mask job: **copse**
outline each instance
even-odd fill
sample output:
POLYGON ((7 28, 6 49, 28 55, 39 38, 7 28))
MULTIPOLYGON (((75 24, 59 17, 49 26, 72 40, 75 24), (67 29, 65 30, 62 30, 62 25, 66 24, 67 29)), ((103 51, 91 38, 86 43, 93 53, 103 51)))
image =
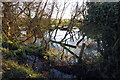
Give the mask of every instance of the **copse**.
POLYGON ((80 28, 84 31, 85 31, 88 36, 97 40, 98 46, 98 48, 103 58, 102 61, 101 66, 99 66, 105 75, 106 74, 108 77, 117 78, 120 73, 118 68, 120 65, 117 64, 120 62, 120 54, 119 56, 120 50, 119 51, 120 47, 120 35, 119 37, 120 33, 120 14, 119 16, 120 10, 120 2, 112 2, 114 3, 106 2, 90 2, 88 3, 87 4, 87 11, 88 15, 86 15, 86 17, 84 21, 85 23, 83 27, 80 28))

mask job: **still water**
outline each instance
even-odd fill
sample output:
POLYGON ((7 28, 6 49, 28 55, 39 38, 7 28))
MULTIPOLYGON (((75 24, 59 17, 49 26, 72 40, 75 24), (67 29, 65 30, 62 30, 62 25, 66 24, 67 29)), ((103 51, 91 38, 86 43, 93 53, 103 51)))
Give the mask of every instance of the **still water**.
MULTIPOLYGON (((91 57, 97 54, 98 53, 96 49, 97 48, 97 44, 95 40, 91 39, 86 36, 85 36, 84 40, 78 45, 80 46, 76 48, 66 47, 68 48, 73 52, 78 55, 80 54, 81 47, 82 43, 85 43, 87 45, 84 50, 84 53, 88 55, 90 57, 91 57)), ((72 34, 68 34, 65 39, 64 42, 64 43, 69 44, 76 46, 77 42, 82 38, 81 31, 80 33, 79 29, 73 29, 71 33, 72 34)), ((57 32, 56 37, 54 38, 56 31, 55 29, 52 33, 51 31, 51 36, 52 34, 51 39, 51 40, 59 42, 60 41, 63 39, 66 33, 66 32, 67 31, 63 30, 58 29, 57 32)), ((65 74, 53 68, 53 70, 52 68, 50 72, 52 75, 53 73, 55 77, 59 79, 60 76, 60 79, 65 78, 76 78, 76 76, 72 75, 65 74)), ((57 53, 63 52, 67 54, 67 56, 72 56, 72 54, 70 54, 67 50, 63 50, 63 47, 60 47, 62 46, 56 43, 50 43, 50 49, 55 49, 53 50, 57 53)), ((37 39, 36 44, 36 45, 40 45, 41 44, 41 40, 39 39, 37 39)), ((46 40, 50 40, 48 39, 50 38, 48 33, 46 33, 45 38, 46 40)), ((74 63, 78 61, 78 60, 71 59, 71 61, 69 62, 74 63)))
MULTIPOLYGON (((79 55, 81 48, 82 43, 85 43, 86 45, 85 50, 84 48, 84 53, 90 56, 93 56, 97 54, 98 53, 96 49, 97 47, 97 42, 95 40, 91 39, 86 36, 85 37, 81 43, 79 43, 79 47, 75 48, 68 47, 66 46, 68 48, 73 52, 77 54, 78 55, 79 55)), ((68 34, 65 39, 64 42, 64 43, 76 46, 77 42, 82 38, 81 31, 80 33, 79 29, 73 29, 71 32, 71 34, 68 34)), ((56 31, 56 30, 53 31, 51 39, 54 41, 58 41, 57 42, 61 41, 64 37, 66 33, 66 32, 67 31, 63 30, 58 29, 57 32, 56 37, 54 38, 56 31)), ((57 52, 62 52, 63 50, 63 49, 59 44, 55 43, 51 43, 50 46, 50 48, 55 48, 53 49, 57 52)), ((71 54, 66 50, 63 51, 69 56, 72 56, 72 54, 71 54)), ((49 37, 48 33, 46 36, 45 34, 45 38, 49 38, 49 37)))

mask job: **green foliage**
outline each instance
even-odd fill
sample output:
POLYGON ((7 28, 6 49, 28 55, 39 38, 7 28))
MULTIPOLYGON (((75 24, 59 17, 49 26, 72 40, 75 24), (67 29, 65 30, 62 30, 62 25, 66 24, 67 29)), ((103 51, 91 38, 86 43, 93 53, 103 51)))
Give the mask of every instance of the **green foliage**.
POLYGON ((92 2, 94 3, 89 3, 87 4, 88 8, 88 14, 86 19, 88 23, 87 25, 83 27, 83 29, 87 34, 88 35, 97 36, 94 38, 100 38, 103 42, 104 46, 102 47, 107 48, 109 47, 110 49, 114 44, 115 40, 117 39, 119 35, 118 35, 119 33, 117 29, 119 29, 118 26, 119 28, 118 24, 119 26, 119 3, 116 2, 112 3, 96 3, 92 2), (106 46, 107 45, 109 46, 106 46))
POLYGON ((17 44, 12 42, 12 41, 9 40, 5 42, 2 42, 2 47, 4 48, 8 48, 10 50, 17 50, 18 49, 18 45, 17 44))
POLYGON ((4 54, 2 55, 5 57, 6 57, 10 58, 8 57, 12 58, 13 57, 19 60, 20 59, 27 59, 27 55, 40 56, 42 55, 42 49, 44 49, 44 47, 40 46, 39 47, 35 45, 25 46, 19 43, 10 41, 9 39, 8 41, 6 41, 2 43, 2 47, 1 50, 2 50, 4 54))
POLYGON ((107 75, 106 76, 114 78, 117 78, 118 74, 120 74, 118 67, 120 67, 120 65, 118 65, 118 62, 120 62, 120 55, 119 57, 120 49, 120 45, 118 41, 120 40, 120 31, 119 33, 120 29, 120 15, 119 17, 120 11, 120 2, 108 3, 110 2, 102 2, 104 3, 100 2, 101 3, 95 2, 89 2, 91 3, 87 3, 88 11, 87 9, 88 15, 86 15, 85 23, 83 27, 80 28, 88 35, 86 36, 96 39, 96 40, 98 39, 102 42, 98 42, 99 44, 100 51, 101 55, 100 59, 97 59, 98 62, 96 62, 100 64, 96 66, 96 67, 100 68, 103 73, 107 75))
POLYGON ((17 42, 13 42, 9 40, 3 40, 5 41, 1 44, 3 45, 0 49, 2 50, 3 54, 3 69, 2 73, 3 71, 3 76, 5 79, 8 78, 45 78, 42 74, 38 73, 37 73, 32 69, 30 65, 27 65, 26 67, 26 63, 28 59, 28 55, 31 56, 36 56, 38 57, 42 55, 42 54, 41 50, 45 48, 41 47, 38 47, 34 45, 29 46, 25 46, 17 42))
POLYGON ((2 48, 1 49, 3 53, 3 56, 6 60, 7 58, 12 59, 17 59, 15 60, 20 59, 26 59, 26 56, 24 48, 25 50, 25 48, 19 44, 15 42, 12 42, 8 40, 8 41, 2 43, 2 48))
POLYGON ((31 55, 39 57, 39 59, 45 59, 43 58, 44 54, 43 55, 44 51, 43 52, 44 48, 43 46, 30 45, 32 46, 27 46, 27 47, 23 49, 25 49, 25 53, 28 55, 31 55))
POLYGON ((87 5, 89 9, 88 10, 88 15, 87 15, 89 23, 90 22, 94 22, 98 24, 102 23, 103 25, 103 23, 106 24, 110 23, 111 24, 110 22, 114 22, 112 23, 117 22, 115 21, 119 18, 117 18, 118 12, 118 8, 117 3, 113 2, 115 3, 108 3, 110 2, 106 3, 96 3, 92 2, 94 3, 88 3, 87 5))
POLYGON ((7 60, 3 62, 3 78, 46 78, 41 74, 36 73, 30 68, 19 65, 17 62, 11 60, 7 60))
POLYGON ((102 38, 103 35, 104 34, 112 33, 109 35, 114 36, 116 35, 116 27, 118 23, 118 14, 119 16, 118 12, 119 14, 118 10, 119 8, 117 7, 119 7, 117 2, 111 3, 107 2, 103 3, 96 2, 98 3, 90 2, 92 3, 87 3, 88 11, 87 9, 88 15, 86 15, 86 17, 84 21, 87 21, 87 26, 86 24, 83 28, 82 26, 81 29, 86 32, 88 36, 90 35, 98 37, 98 36, 102 35, 100 38, 102 38), (109 31, 111 32, 108 32, 109 31))

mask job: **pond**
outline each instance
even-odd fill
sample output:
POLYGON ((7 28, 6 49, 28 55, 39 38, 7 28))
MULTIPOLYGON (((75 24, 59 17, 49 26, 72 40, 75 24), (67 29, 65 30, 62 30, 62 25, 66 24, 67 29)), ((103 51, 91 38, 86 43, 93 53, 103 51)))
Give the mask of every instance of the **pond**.
MULTIPOLYGON (((84 50, 84 53, 92 57, 93 56, 97 54, 98 53, 97 50, 97 43, 94 39, 88 38, 86 35, 85 37, 79 45, 78 47, 74 48, 68 47, 67 45, 67 49, 68 48, 73 52, 78 55, 79 55, 81 48, 83 42, 84 44, 85 42, 86 46, 84 50)), ((82 35, 80 31, 78 30, 80 29, 72 29, 71 34, 68 34, 65 39, 64 42, 64 43, 76 46, 77 42, 82 38, 82 35)), ((56 37, 54 38, 56 31, 55 29, 52 33, 52 35, 51 40, 59 42, 60 41, 63 39, 67 31, 66 30, 62 30, 58 29, 57 32, 56 37)), ((54 48, 52 49, 54 49, 56 53, 59 53, 64 51, 68 56, 74 56, 66 50, 64 49, 63 51, 63 47, 60 46, 62 45, 55 43, 51 43, 50 45, 50 49, 54 48)), ((49 38, 49 37, 48 33, 46 36, 45 34, 45 38, 49 38)), ((73 63, 75 62, 72 62, 76 60, 74 60, 70 61, 73 63)), ((77 58, 76 61, 77 63, 77 58)))
MULTIPOLYGON (((97 54, 98 53, 96 49, 97 48, 97 44, 95 40, 91 39, 86 36, 85 36, 84 40, 79 44, 79 47, 74 48, 68 47, 66 47, 70 49, 70 50, 78 55, 79 55, 82 43, 86 43, 86 45, 92 44, 93 45, 88 47, 90 48, 87 47, 86 46, 84 50, 85 54, 86 54, 92 57, 93 56, 97 54)), ((77 42, 82 38, 81 31, 80 33, 79 29, 74 29, 71 31, 72 33, 67 35, 65 39, 67 41, 63 41, 67 44, 70 44, 76 46, 77 42)), ((55 29, 53 32, 51 32, 52 35, 51 40, 56 41, 58 42, 62 40, 65 35, 67 31, 66 30, 62 30, 58 29, 57 32, 56 37, 54 38, 56 31, 55 29)), ((64 49, 63 51, 63 47, 60 46, 62 45, 55 43, 51 43, 50 41, 50 49, 55 49, 53 50, 57 53, 63 52, 67 54, 67 56, 74 56, 66 50, 64 49)), ((52 75, 53 73, 55 77, 60 78, 58 77, 65 78, 74 78, 77 76, 65 74, 53 68, 53 70, 52 68, 50 72, 52 75)), ((37 46, 41 45, 41 40, 39 39, 36 40, 36 45, 39 45, 37 46)), ((73 63, 78 62, 78 59, 71 59, 71 61, 69 62, 73 63)), ((49 39, 49 35, 48 32, 45 36, 45 39, 49 39)), ((37 59, 36 63, 37 62, 38 63, 41 61, 37 59)))

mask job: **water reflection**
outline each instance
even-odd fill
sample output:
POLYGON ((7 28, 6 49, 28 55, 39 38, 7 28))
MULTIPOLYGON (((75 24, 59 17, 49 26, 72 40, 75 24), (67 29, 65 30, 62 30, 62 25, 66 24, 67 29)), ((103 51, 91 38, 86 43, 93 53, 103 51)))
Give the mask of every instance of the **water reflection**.
MULTIPOLYGON (((96 41, 92 40, 94 39, 87 38, 87 37, 86 35, 84 39, 79 45, 79 47, 75 48, 68 47, 68 48, 78 55, 80 51, 82 43, 86 43, 87 48, 86 46, 85 49, 86 50, 84 50, 86 54, 95 53, 97 53, 96 46, 97 48, 97 44, 96 41)), ((82 38, 81 32, 80 34, 79 29, 73 29, 72 33, 70 34, 67 35, 65 39, 67 39, 66 43, 69 44, 76 46, 77 42, 82 38), (71 34, 73 35, 71 39, 71 34)), ((66 33, 66 31, 58 29, 55 39, 53 38, 55 35, 55 31, 56 31, 55 29, 52 35, 52 40, 59 41, 61 41, 64 37, 66 33)), ((61 52, 63 49, 60 45, 55 43, 51 43, 51 48, 60 49, 61 52)), ((71 56, 71 54, 65 50, 64 51, 70 54, 68 55, 71 56)))
MULTIPOLYGON (((84 53, 88 55, 88 56, 92 58, 92 57, 98 53, 96 49, 97 47, 97 42, 92 39, 91 39, 86 36, 85 36, 84 40, 80 43, 78 47, 74 48, 69 47, 65 46, 68 48, 73 52, 77 54, 78 55, 79 55, 81 48, 82 43, 85 43, 86 45, 85 50, 84 48, 84 53)), ((73 29, 71 34, 68 34, 65 39, 67 39, 66 41, 64 40, 65 43, 70 44, 76 46, 77 42, 82 38, 82 36, 79 30, 80 29, 73 29)), ((62 47, 61 46, 60 44, 54 43, 50 43, 50 50, 54 49, 54 52, 57 53, 62 53, 62 52, 66 53, 67 56, 74 56, 71 54, 66 50, 62 47)), ((57 32, 55 39, 54 38, 56 30, 54 30, 51 38, 53 41, 61 41, 64 37, 66 33, 66 32, 67 31, 58 29, 57 32)), ((58 79, 60 75, 61 77, 65 78, 74 78, 77 76, 65 74, 61 72, 59 72, 59 71, 55 69, 51 69, 51 71, 50 71, 53 75, 53 72, 58 79)), ((74 58, 73 57, 70 61, 70 63, 74 63, 78 62, 78 59, 74 58)), ((39 42, 42 40, 38 39, 36 42, 37 46, 38 45, 42 44, 39 42)), ((48 32, 45 36, 45 38, 49 40, 49 37, 50 39, 48 32)), ((59 57, 56 53, 57 58, 61 57, 60 56, 59 57)))
MULTIPOLYGON (((95 56, 98 52, 97 51, 97 43, 94 39, 88 38, 86 35, 85 38, 81 41, 83 42, 79 43, 78 47, 74 48, 66 46, 68 48, 73 52, 78 55, 80 54, 80 50, 81 50, 82 43, 85 43, 86 45, 85 50, 84 48, 84 53, 90 57, 91 57, 95 56)), ((64 43, 76 46, 77 42, 82 38, 81 31, 80 33, 79 29, 73 29, 70 34, 67 35, 64 41, 64 43)), ((62 47, 61 46, 60 44, 54 43, 50 43, 50 49, 54 49, 54 52, 57 53, 62 53, 62 52, 66 53, 67 56, 74 56, 62 47)), ((59 42, 60 41, 63 39, 66 33, 66 32, 67 31, 63 30, 58 29, 57 32, 56 37, 54 38, 56 31, 55 29, 53 32, 50 33, 52 33, 51 40, 59 42)), ((70 63, 71 61, 71 63, 78 62, 78 60, 76 59, 71 59, 70 63)), ((46 39, 49 39, 50 38, 48 32, 45 36, 46 39)), ((40 42, 40 41, 41 40, 37 41, 40 42)))

